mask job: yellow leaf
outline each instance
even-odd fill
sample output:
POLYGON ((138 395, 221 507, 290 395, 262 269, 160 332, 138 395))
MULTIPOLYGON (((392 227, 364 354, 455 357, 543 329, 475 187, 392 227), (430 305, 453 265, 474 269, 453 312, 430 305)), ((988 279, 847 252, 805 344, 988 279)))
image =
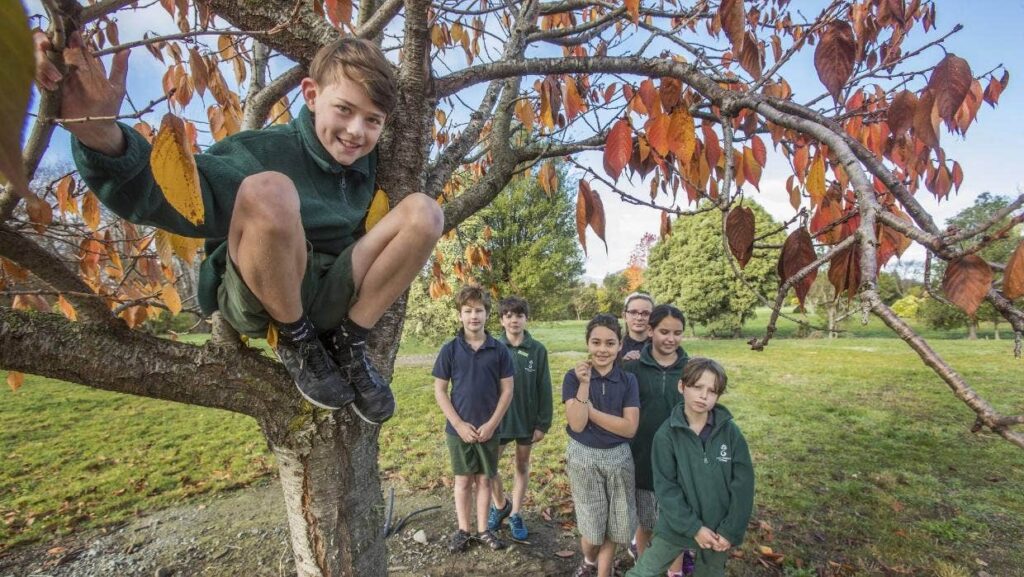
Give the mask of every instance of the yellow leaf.
POLYGON ((386 193, 382 190, 378 189, 375 194, 370 205, 366 218, 366 222, 365 226, 366 232, 370 230, 390 211, 389 201, 386 193))
POLYGON ((292 116, 288 107, 288 103, 286 98, 282 98, 275 103, 271 110, 270 119, 273 124, 287 124, 292 120, 292 116))
POLYGON ((67 318, 72 321, 77 321, 77 314, 72 304, 68 302, 62 295, 58 297, 58 306, 62 314, 67 318))
POLYGON ((823 155, 819 152, 813 161, 807 178, 806 187, 811 199, 812 208, 820 205, 825 196, 826 191, 825 186, 825 171, 823 155))
POLYGON ((10 371, 7 376, 7 384, 11 387, 12 391, 16 391, 23 385, 24 379, 24 373, 10 371))
POLYGON ((518 100, 515 107, 515 114, 524 127, 528 132, 532 131, 535 118, 533 107, 530 101, 523 97, 522 99, 518 100))
POLYGON ((26 199, 26 210, 33 226, 38 233, 42 234, 51 223, 53 217, 52 212, 52 208, 49 203, 33 195, 29 195, 26 199))
POLYGON ((178 235, 170 234, 170 242, 174 252, 182 261, 191 265, 195 260, 197 252, 203 247, 204 239, 200 238, 183 237, 178 235))
POLYGON ((176 289, 172 284, 167 284, 162 288, 161 295, 161 299, 167 307, 172 315, 176 315, 180 313, 182 308, 182 304, 179 294, 176 289))
POLYGON ((35 69, 33 43, 27 17, 21 2, 9 1, 0 2, 0 61, 3 65, 0 69, 0 85, 3 89, 0 93, 0 173, 4 174, 13 186, 16 193, 27 199, 31 195, 22 162, 21 143, 35 69))
POLYGON ((278 332, 274 323, 269 323, 266 338, 268 345, 272 348, 276 348, 278 339, 278 332))
POLYGON ((76 186, 74 177, 69 174, 62 178, 57 187, 57 205, 62 214, 68 212, 75 214, 79 213, 78 205, 73 196, 76 186))
POLYGON ((160 129, 153 147, 150 161, 154 178, 161 187, 168 202, 183 216, 196 226, 204 222, 204 210, 198 174, 190 143, 187 138, 183 121, 175 115, 168 113, 163 118, 160 129))
POLYGON ((98 199, 92 191, 87 191, 82 204, 82 217, 87 226, 94 231, 98 231, 100 223, 100 211, 98 199))
POLYGON ((171 238, 172 234, 163 230, 156 230, 156 250, 160 261, 166 265, 173 265, 173 255, 174 253, 171 238))

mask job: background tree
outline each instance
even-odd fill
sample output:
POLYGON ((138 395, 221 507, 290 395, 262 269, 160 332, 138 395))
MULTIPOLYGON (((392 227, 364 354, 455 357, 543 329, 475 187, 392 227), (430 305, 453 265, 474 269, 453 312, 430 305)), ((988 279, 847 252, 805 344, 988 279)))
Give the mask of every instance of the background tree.
MULTIPOLYGON (((157 138, 179 163, 179 179, 193 150, 236 131, 286 119, 296 86, 315 51, 343 31, 380 42, 396 66, 398 105, 382 138, 377 183, 392 204, 416 190, 442 200, 448 228, 456 227, 491 202, 514 176, 549 158, 567 158, 582 178, 577 197, 577 230, 582 242, 589 227, 603 240, 606 221, 599 191, 663 211, 663 233, 692 212, 683 207, 702 200, 735 226, 721 227, 739 267, 750 266, 755 228, 746 216, 729 218, 748 189, 757 189, 769 155, 793 173, 783 191, 802 218, 794 219, 777 268, 782 274, 765 335, 752 344, 760 350, 769 343, 786 297, 794 288, 800 300, 824 263, 837 294, 858 294, 865 306, 911 347, 986 427, 1024 448, 1023 415, 1006 415, 990 404, 877 296, 877 272, 914 240, 947 265, 945 295, 971 314, 985 300, 1012 326, 1020 349, 1024 315, 1011 301, 1024 293, 1024 249, 996 270, 974 254, 992 242, 1002 217, 1019 220, 1024 194, 1009 204, 999 217, 959 231, 941 230, 913 193, 926 191, 942 199, 963 182, 964 170, 940 145, 941 130, 967 133, 983 103, 996 104, 1010 77, 1000 65, 976 74, 967 62, 940 46, 953 31, 932 34, 938 7, 928 0, 838 0, 794 11, 787 0, 666 2, 536 1, 484 4, 471 0, 293 1, 176 0, 157 3, 105 0, 84 6, 73 0, 42 0, 58 67, 67 35, 79 29, 97 50, 145 46, 165 70, 161 96, 121 116, 147 135, 161 113, 171 111, 157 138), (795 96, 789 81, 801 61, 795 55, 811 51, 823 93, 795 96), (116 25, 131 10, 144 10, 147 24, 162 18, 179 30, 159 36, 116 25), (652 194, 635 196, 617 186, 621 177, 641 179, 652 194), (455 173, 472 175, 469 183, 452 184, 455 173), (600 160, 585 150, 604 149, 600 160)), ((129 327, 112 312, 127 301, 136 303, 122 311, 136 327, 152 313, 150 305, 171 294, 163 280, 131 299, 128 283, 108 283, 105 267, 119 258, 152 261, 153 239, 80 230, 77 268, 68 266, 39 240, 58 219, 59 189, 41 198, 27 191, 56 125, 85 120, 59 117, 57 94, 44 93, 35 107, 30 135, 21 139, 32 69, 31 41, 20 2, 0 2, 6 85, 0 97, 0 167, 9 182, 0 198, 0 247, 7 290, 17 290, 22 269, 48 289, 37 297, 77 318, 0 307, 0 367, 105 389, 235 411, 257 419, 279 464, 299 575, 383 575, 386 569, 375 429, 342 412, 322 413, 302 403, 279 365, 245 346, 217 321, 209 345, 195 346, 155 338, 129 327)), ((375 327, 370 343, 384 375, 390 377, 404 317, 404 299, 375 327)), ((157 82, 130 85, 133 93, 157 82)), ((181 188, 186 204, 196 192, 181 188)), ((161 259, 151 273, 172 265, 161 259)))
POLYGON ((756 255, 743 270, 742 278, 737 277, 729 261, 730 257, 722 244, 721 215, 707 202, 703 212, 676 221, 671 236, 660 241, 652 248, 644 286, 658 302, 675 303, 686 315, 690 325, 703 325, 712 335, 722 337, 738 336, 745 321, 754 317, 754 309, 760 305, 759 295, 772 291, 779 283, 773 260, 779 255, 777 248, 761 248, 781 245, 785 232, 756 202, 746 199, 742 205, 752 210, 756 220, 755 235, 762 238, 755 247, 756 255))

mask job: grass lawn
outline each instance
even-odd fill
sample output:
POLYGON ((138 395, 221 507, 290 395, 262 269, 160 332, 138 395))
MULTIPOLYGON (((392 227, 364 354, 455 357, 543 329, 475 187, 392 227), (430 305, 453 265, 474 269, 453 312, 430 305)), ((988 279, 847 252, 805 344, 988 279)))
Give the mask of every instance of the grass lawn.
MULTIPOLYGON (((797 567, 821 568, 829 574, 968 576, 984 568, 993 576, 1024 575, 1024 451, 990 434, 970 434, 971 413, 900 341, 872 335, 885 334, 870 325, 841 340, 777 338, 764 353, 751 352, 742 340, 689 339, 683 344, 690 354, 718 358, 730 373, 730 390, 723 398, 747 436, 755 462, 758 483, 755 516, 762 525, 751 530, 743 553, 751 561, 759 544, 783 554, 786 576, 817 575, 797 567)), ((0 518, 0 550, 61 531, 113 522, 139 510, 163 507, 199 493, 234 488, 273 473, 273 462, 253 420, 227 413, 101 392, 30 376, 20 392, 0 391, 0 518)), ((445 489, 451 483, 442 438, 443 418, 433 401, 429 362, 399 367, 394 382, 400 410, 381 435, 383 476, 411 490, 445 489)), ((983 394, 1005 413, 1024 413, 1024 361, 1013 359, 1011 340, 937 340, 932 343, 983 394)), ((530 511, 571 512, 562 458, 565 442, 564 413, 556 409, 556 422, 548 439, 536 447, 530 511)), ((537 323, 530 331, 550 348, 557 399, 563 373, 582 355, 583 322, 537 323)), ((434 353, 440 343, 410 343, 401 355, 434 353)), ((755 323, 748 337, 761 330, 755 323)), ((753 562, 740 565, 754 572, 753 562)))

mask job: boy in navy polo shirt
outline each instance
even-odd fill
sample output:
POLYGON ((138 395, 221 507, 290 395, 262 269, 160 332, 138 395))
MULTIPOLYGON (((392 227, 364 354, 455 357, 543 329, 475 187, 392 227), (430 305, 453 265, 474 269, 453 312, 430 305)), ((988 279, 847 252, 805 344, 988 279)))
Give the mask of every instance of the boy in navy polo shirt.
POLYGON ((435 398, 446 418, 447 445, 455 478, 454 489, 458 528, 452 536, 449 549, 453 553, 465 551, 473 538, 470 533, 471 511, 474 487, 476 494, 476 539, 495 551, 505 546, 487 526, 488 508, 491 501, 490 479, 497 473, 499 439, 496 432, 512 400, 514 367, 508 348, 486 333, 485 326, 490 310, 490 298, 480 286, 468 285, 462 288, 455 299, 463 329, 441 348, 433 369, 435 398), (450 381, 452 385, 450 397, 448 387, 450 381))

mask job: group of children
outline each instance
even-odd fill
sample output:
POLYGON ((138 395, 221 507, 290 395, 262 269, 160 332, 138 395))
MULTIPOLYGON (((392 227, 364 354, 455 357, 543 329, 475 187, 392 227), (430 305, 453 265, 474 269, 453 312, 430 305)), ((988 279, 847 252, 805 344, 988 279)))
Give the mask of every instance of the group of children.
MULTIPOLYGON (((72 34, 63 55, 69 66, 63 75, 50 61, 51 41, 40 31, 35 36, 38 85, 46 91, 63 87, 59 117, 95 119, 65 126, 72 134, 72 153, 82 178, 112 212, 132 222, 207 240, 197 299, 205 315, 218 311, 237 332, 254 337, 277 333, 274 349, 303 398, 326 410, 350 407, 362 419, 379 425, 396 410, 393 394, 366 354, 367 333, 419 272, 444 228, 443 214, 433 198, 410 193, 372 228, 366 221, 378 160, 376 145, 397 102, 393 68, 376 44, 344 37, 319 50, 300 86, 304 106, 292 123, 228 136, 195 158, 203 206, 202 219, 188 220, 168 201, 150 168, 151 143, 128 125, 114 121, 125 95, 128 50, 115 54, 109 75, 78 34, 72 34)), ((615 316, 598 314, 586 327, 587 357, 564 376, 562 391, 569 437, 566 460, 584 556, 575 576, 611 575, 616 546, 634 542, 638 560, 628 576, 639 577, 683 570, 684 551, 695 551, 695 575, 723 575, 728 549, 741 543, 752 507, 753 471, 745 440, 726 409, 716 402, 727 386, 725 371, 713 360, 688 358, 679 345, 685 321, 679 310, 636 293, 625 301, 626 338, 615 316)), ((512 537, 521 541, 529 535, 521 514, 527 483, 532 445, 544 439, 552 422, 552 389, 546 349, 527 332, 528 303, 515 297, 501 301, 502 338, 496 340, 484 330, 491 304, 481 288, 466 286, 456 298, 463 327, 441 350, 434 367, 435 396, 446 418, 447 445, 451 456, 458 526, 450 545, 452 552, 463 551, 475 540, 497 550, 505 546, 495 533, 508 520, 512 537), (498 457, 515 442, 515 473, 510 500, 498 474, 498 457), (475 491, 476 524, 470 523, 475 491)))
MULTIPOLYGON (((633 293, 626 299, 624 312, 629 333, 624 337, 617 317, 599 313, 586 326, 587 357, 564 375, 562 393, 567 423, 566 471, 572 493, 583 558, 574 577, 611 576, 617 545, 627 546, 636 561, 627 577, 722 576, 730 548, 741 544, 753 506, 753 468, 746 442, 728 410, 716 402, 728 386, 726 372, 715 360, 689 357, 680 345, 685 324, 683 313, 673 305, 657 305, 644 293, 633 293)), ((552 392, 546 349, 526 331, 529 312, 527 301, 514 296, 501 300, 499 312, 504 334, 497 340, 484 329, 491 306, 487 292, 469 284, 455 298, 463 328, 440 351, 433 369, 435 397, 446 418, 447 444, 455 477, 454 487, 458 527, 449 545, 451 553, 464 552, 474 540, 496 550, 506 546, 497 533, 507 518, 512 539, 523 540, 529 536, 521 512, 528 481, 531 446, 545 437, 552 422, 552 392), (513 498, 507 499, 497 464, 507 444, 516 444, 513 498), (476 508, 476 526, 470 522, 474 488, 476 508)))

